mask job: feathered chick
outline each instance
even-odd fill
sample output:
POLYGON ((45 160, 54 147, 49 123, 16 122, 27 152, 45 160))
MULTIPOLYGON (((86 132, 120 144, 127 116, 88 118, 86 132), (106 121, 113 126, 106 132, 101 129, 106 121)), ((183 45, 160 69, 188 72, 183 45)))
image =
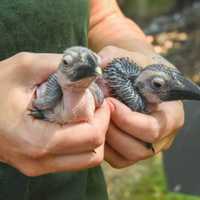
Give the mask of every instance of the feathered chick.
POLYGON ((49 76, 48 80, 39 86, 36 91, 36 97, 33 102, 33 108, 31 111, 31 115, 37 118, 59 123, 59 124, 63 124, 71 122, 75 122, 88 121, 92 118, 96 107, 100 106, 102 104, 104 97, 101 91, 95 82, 96 77, 102 74, 102 70, 99 66, 100 59, 97 55, 88 49, 83 47, 72 47, 64 51, 63 57, 56 72, 49 76))
POLYGON ((36 93, 36 98, 33 102, 33 109, 31 113, 34 117, 62 124, 73 122, 89 121, 93 116, 95 109, 102 104, 104 97, 111 96, 115 97, 125 104, 131 109, 139 112, 148 113, 148 104, 158 104, 163 101, 181 100, 185 99, 200 100, 200 88, 191 81, 185 78, 177 69, 168 67, 164 65, 158 64, 150 65, 142 69, 138 65, 127 58, 114 59, 104 70, 101 77, 102 70, 99 66, 100 60, 98 56, 95 53, 88 49, 83 47, 71 47, 65 51, 62 59, 57 71, 49 77, 49 79, 38 87, 36 93))
POLYGON ((148 104, 158 104, 164 101, 183 100, 200 100, 200 87, 194 83, 190 80, 185 78, 176 68, 170 68, 162 64, 155 64, 147 66, 142 69, 135 63, 127 58, 120 58, 118 59, 114 59, 104 71, 104 75, 103 76, 106 81, 107 85, 110 89, 112 97, 113 96, 120 100, 130 108, 135 111, 146 113, 148 112, 148 104))

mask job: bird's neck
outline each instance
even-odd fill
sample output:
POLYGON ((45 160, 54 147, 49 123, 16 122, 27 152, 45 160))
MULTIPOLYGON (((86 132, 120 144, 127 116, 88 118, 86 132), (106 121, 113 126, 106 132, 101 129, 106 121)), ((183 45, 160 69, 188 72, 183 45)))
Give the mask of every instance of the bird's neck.
POLYGON ((105 98, 113 95, 111 95, 111 90, 108 85, 105 79, 102 78, 104 77, 98 77, 95 82, 99 87, 103 93, 103 94, 105 98))
POLYGON ((104 71, 103 78, 97 80, 97 83, 102 90, 105 96, 105 97, 110 96, 112 96, 116 98, 122 102, 130 108, 135 111, 144 112, 146 112, 146 102, 139 92, 135 86, 135 81, 137 77, 140 73, 140 70, 138 66, 132 63, 127 60, 118 59, 112 62, 104 71))

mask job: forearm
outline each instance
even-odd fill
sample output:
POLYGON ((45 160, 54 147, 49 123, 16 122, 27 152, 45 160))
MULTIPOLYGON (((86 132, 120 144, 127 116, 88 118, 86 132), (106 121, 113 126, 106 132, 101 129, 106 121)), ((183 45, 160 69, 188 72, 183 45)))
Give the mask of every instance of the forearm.
POLYGON ((153 53, 154 51, 151 45, 147 42, 145 34, 142 31, 134 22, 123 15, 117 4, 116 0, 91 0, 91 6, 89 34, 89 45, 93 50, 98 51, 106 46, 112 45, 132 51, 139 51, 142 53, 153 53))

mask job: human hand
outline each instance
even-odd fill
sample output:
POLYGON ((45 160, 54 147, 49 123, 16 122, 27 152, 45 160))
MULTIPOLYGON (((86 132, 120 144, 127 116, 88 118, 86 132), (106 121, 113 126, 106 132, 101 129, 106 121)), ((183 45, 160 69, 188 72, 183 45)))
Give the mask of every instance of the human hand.
MULTIPOLYGON (((163 103, 157 106, 150 115, 143 114, 131 111, 129 108, 117 100, 113 98, 108 98, 107 100, 111 106, 112 110, 111 115, 111 122, 106 136, 105 155, 105 160, 109 162, 113 166, 117 168, 125 167, 133 164, 139 161, 150 157, 156 154, 152 150, 147 148, 145 144, 148 143, 153 143, 156 153, 160 152, 162 150, 169 148, 178 129, 183 126, 184 120, 184 113, 182 104, 180 101, 168 102, 163 103)), ((168 66, 172 65, 164 60, 161 56, 154 54, 150 54, 146 55, 141 53, 128 51, 116 47, 110 46, 111 47, 106 47, 99 52, 99 54, 102 58, 103 66, 106 66, 113 58, 124 57, 129 57, 142 67, 155 63, 164 62, 168 66)))
POLYGON ((27 176, 35 176, 54 172, 78 170, 99 165, 103 159, 104 153, 104 142, 110 116, 110 111, 106 102, 96 111, 93 119, 89 123, 72 124, 63 126, 45 121, 35 119, 29 115, 28 109, 31 108, 31 104, 34 94, 36 86, 47 79, 48 76, 55 71, 61 59, 61 55, 55 54, 46 54, 20 53, 10 58, 0 62, 1 71, 0 76, 1 85, 0 86, 0 161, 10 165, 16 168, 27 176))

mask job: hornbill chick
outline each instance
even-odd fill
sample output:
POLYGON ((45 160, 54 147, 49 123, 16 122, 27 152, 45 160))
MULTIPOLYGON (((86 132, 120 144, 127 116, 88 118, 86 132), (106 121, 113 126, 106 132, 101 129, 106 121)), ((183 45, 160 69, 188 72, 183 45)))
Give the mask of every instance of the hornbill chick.
POLYGON ((100 59, 97 55, 90 50, 86 48, 82 47, 72 47, 65 50, 60 64, 57 70, 54 74, 50 75, 47 81, 41 84, 36 90, 36 97, 33 101, 33 108, 30 114, 37 118, 61 124, 72 122, 76 122, 89 121, 93 117, 95 109, 103 103, 104 96, 100 89, 95 82, 96 77, 102 74, 101 68, 99 67, 100 59))
POLYGON ((104 70, 102 75, 101 68, 99 67, 100 59, 95 53, 88 49, 83 47, 71 47, 65 51, 61 62, 56 72, 50 76, 47 82, 43 83, 37 88, 36 95, 31 113, 34 117, 62 124, 73 122, 89 121, 93 116, 95 109, 103 103, 104 97, 111 96, 115 97, 128 106, 132 110, 140 112, 147 113, 149 104, 158 104, 163 101, 181 100, 185 99, 200 100, 200 88, 191 81, 185 78, 177 69, 168 67, 164 65, 158 64, 149 65, 143 69, 127 58, 114 59, 104 70))
POLYGON ((104 71, 104 79, 106 80, 106 84, 110 89, 112 95, 121 101, 134 111, 142 112, 144 113, 148 112, 148 104, 158 104, 164 101, 183 100, 200 100, 200 87, 194 83, 190 80, 185 78, 181 72, 174 68, 161 64, 155 64, 144 67, 146 68, 141 68, 135 63, 127 58, 121 58, 117 59, 114 59, 104 71))

